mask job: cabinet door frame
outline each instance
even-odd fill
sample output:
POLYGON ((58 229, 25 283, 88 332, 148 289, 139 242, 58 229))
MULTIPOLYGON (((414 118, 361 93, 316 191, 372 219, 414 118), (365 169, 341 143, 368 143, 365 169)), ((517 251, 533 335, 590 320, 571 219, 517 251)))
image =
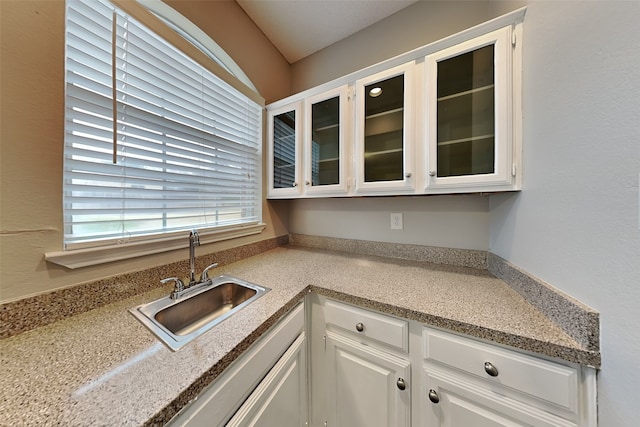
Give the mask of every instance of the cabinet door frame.
POLYGON ((282 198, 297 197, 301 195, 303 186, 301 181, 302 137, 302 131, 304 119, 302 112, 302 101, 297 101, 276 108, 268 109, 268 120, 267 124, 268 128, 268 155, 268 171, 267 175, 268 183, 268 198, 282 198), (294 136, 295 140, 294 145, 295 150, 294 161, 294 180, 290 188, 275 188, 273 179, 275 167, 274 160, 275 149, 274 132, 274 125, 273 121, 275 116, 291 111, 295 111, 295 127, 294 136))
POLYGON ((322 196, 341 195, 347 194, 348 190, 348 179, 347 172, 350 161, 347 139, 350 127, 349 117, 348 88, 347 84, 336 88, 304 99, 304 147, 303 151, 304 161, 304 193, 311 196, 314 195, 322 196), (312 144, 313 140, 312 135, 312 105, 335 97, 339 97, 339 105, 340 109, 339 116, 339 152, 338 156, 339 162, 339 184, 312 186, 312 144))
POLYGON ((181 410, 167 425, 174 427, 193 427, 205 425, 210 426, 223 426, 228 421, 283 355, 292 342, 304 332, 305 328, 306 308, 304 302, 297 305, 229 366, 210 384, 203 389, 200 394, 181 410))
POLYGON ((515 30, 511 25, 436 52, 425 57, 424 76, 426 86, 424 93, 425 125, 426 129, 423 144, 427 147, 425 163, 427 167, 425 175, 426 179, 424 191, 428 193, 473 192, 504 190, 517 190, 520 181, 516 179, 519 170, 519 156, 517 152, 519 145, 518 131, 520 122, 515 123, 517 108, 513 107, 519 103, 520 79, 514 79, 520 61, 513 61, 518 46, 513 45, 515 30), (494 173, 443 177, 437 177, 437 151, 438 147, 437 136, 437 63, 492 44, 495 46, 494 55, 494 118, 495 122, 494 135, 494 173))
POLYGON ((479 415, 485 418, 504 421, 506 426, 518 426, 523 425, 535 427, 577 427, 576 423, 512 398, 503 393, 477 385, 477 382, 468 376, 439 369, 431 365, 426 365, 423 370, 424 386, 421 392, 421 406, 423 425, 431 427, 457 427, 452 421, 454 408, 459 408, 468 412, 478 411, 479 415), (439 400, 438 404, 431 401, 429 395, 429 390, 433 390, 437 393, 439 400))
MULTIPOLYGON (((229 427, 244 426, 264 425, 264 420, 260 419, 269 409, 274 410, 270 405, 276 405, 276 409, 282 410, 282 395, 278 394, 286 390, 285 384, 289 379, 296 382, 300 394, 297 396, 299 402, 286 401, 288 405, 295 404, 298 410, 299 423, 292 424, 290 420, 285 418, 278 421, 278 426, 294 425, 297 427, 303 425, 308 420, 307 403, 307 354, 306 350, 307 344, 305 332, 302 332, 296 339, 231 419, 224 425, 229 427)), ((280 419, 288 414, 279 415, 280 419)))
MULTIPOLYGON (((328 402, 328 410, 327 417, 328 425, 339 426, 338 406, 336 401, 340 398, 338 391, 338 375, 336 363, 339 352, 347 354, 377 368, 388 372, 387 381, 387 389, 393 397, 387 402, 390 419, 386 425, 380 420, 379 426, 409 427, 411 423, 411 367, 409 359, 405 359, 370 346, 365 345, 339 334, 326 330, 327 357, 326 362, 327 384, 327 393, 332 397, 328 402), (396 383, 400 377, 406 382, 406 390, 399 390, 396 383)), ((370 390, 363 389, 362 401, 367 401, 366 393, 370 390)))
POLYGON ((354 163, 355 179, 355 194, 410 194, 415 192, 415 179, 414 175, 415 161, 414 148, 416 144, 414 122, 414 95, 413 93, 415 60, 360 79, 355 84, 355 141, 354 163), (365 101, 366 97, 365 86, 395 77, 404 74, 403 138, 403 180, 387 181, 365 182, 365 167, 364 163, 365 147, 365 101))

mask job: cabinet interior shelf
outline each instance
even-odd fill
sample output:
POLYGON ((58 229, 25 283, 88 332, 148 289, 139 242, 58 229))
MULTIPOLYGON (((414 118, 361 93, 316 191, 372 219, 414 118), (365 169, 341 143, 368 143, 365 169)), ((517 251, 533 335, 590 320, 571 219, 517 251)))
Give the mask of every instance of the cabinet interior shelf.
POLYGON ((320 127, 314 129, 314 132, 324 131, 327 130, 334 129, 339 127, 339 124, 337 123, 335 124, 333 124, 320 127))
POLYGON ((482 135, 459 139, 454 140, 440 141, 436 144, 439 146, 443 146, 462 143, 475 141, 478 140, 482 140, 492 138, 496 137, 495 136, 494 134, 489 134, 485 135, 482 135))
POLYGON ((332 162, 339 161, 339 159, 340 158, 336 157, 334 158, 320 159, 316 161, 319 163, 332 162))
POLYGON ((396 153, 401 153, 403 150, 403 148, 398 148, 396 149, 384 150, 372 152, 365 152, 363 157, 367 158, 382 155, 396 153))
POLYGON ((396 109, 384 111, 379 113, 372 114, 365 117, 365 119, 370 119, 383 116, 392 114, 400 112, 402 112, 404 108, 402 107, 396 109))
POLYGON ((488 85, 461 92, 456 93, 449 95, 437 98, 438 102, 456 98, 468 95, 475 93, 481 92, 492 89, 496 86, 493 84, 490 85, 488 85))

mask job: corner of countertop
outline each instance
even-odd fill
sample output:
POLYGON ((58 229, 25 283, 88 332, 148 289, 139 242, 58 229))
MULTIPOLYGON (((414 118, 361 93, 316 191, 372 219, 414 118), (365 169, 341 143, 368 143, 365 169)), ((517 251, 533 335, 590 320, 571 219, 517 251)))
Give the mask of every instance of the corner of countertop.
POLYGON ((493 253, 489 253, 488 262, 489 272, 503 281, 516 292, 575 340, 589 353, 597 357, 597 363, 590 363, 592 366, 600 367, 600 324, 599 313, 595 310, 540 279, 535 277, 493 253))

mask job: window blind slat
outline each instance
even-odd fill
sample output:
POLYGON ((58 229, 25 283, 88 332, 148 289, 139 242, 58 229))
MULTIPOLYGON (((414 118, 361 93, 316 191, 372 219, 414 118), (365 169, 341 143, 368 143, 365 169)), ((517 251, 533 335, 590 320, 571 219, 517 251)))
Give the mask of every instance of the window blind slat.
POLYGON ((150 236, 198 227, 220 227, 232 224, 255 224, 259 219, 261 199, 260 160, 262 109, 256 104, 107 2, 99 1, 86 2, 68 1, 67 6, 67 47, 64 197, 65 243, 67 248, 93 241, 97 245, 114 243, 114 239, 128 239, 133 236, 150 236), (114 9, 117 13, 116 23, 115 82, 112 75, 112 22, 114 9), (114 116, 117 120, 115 140, 117 164, 113 164, 114 116), (117 109, 114 113, 113 87, 115 83, 117 109))
MULTIPOLYGON (((154 124, 157 120, 157 116, 131 106, 123 106, 127 111, 126 113, 127 117, 121 121, 124 126, 128 124, 134 126, 149 137, 164 134, 187 141, 191 140, 195 143, 204 144, 205 141, 211 141, 215 140, 218 146, 233 151, 249 153, 257 150, 257 144, 245 145, 224 137, 220 138, 214 133, 200 129, 193 128, 169 119, 165 120, 160 124, 154 124)), ((134 129, 129 132, 135 133, 134 129)))

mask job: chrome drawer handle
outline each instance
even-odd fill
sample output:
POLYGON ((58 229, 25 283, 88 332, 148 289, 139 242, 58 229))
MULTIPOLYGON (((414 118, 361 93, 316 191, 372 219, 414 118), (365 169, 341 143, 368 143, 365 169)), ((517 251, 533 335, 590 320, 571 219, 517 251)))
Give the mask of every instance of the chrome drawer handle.
POLYGON ((357 323, 356 325, 356 329, 358 332, 362 332, 364 331, 364 327, 363 323, 357 323))
POLYGON ((435 404, 439 403, 440 399, 438 394, 437 393, 434 389, 430 389, 428 393, 429 400, 433 403, 435 404))
POLYGON ((485 362, 484 365, 484 369, 487 374, 493 377, 497 377, 499 373, 497 368, 491 363, 489 362, 485 362))
POLYGON ((406 384, 403 378, 398 378, 397 382, 397 386, 399 390, 404 391, 406 388, 406 384))

